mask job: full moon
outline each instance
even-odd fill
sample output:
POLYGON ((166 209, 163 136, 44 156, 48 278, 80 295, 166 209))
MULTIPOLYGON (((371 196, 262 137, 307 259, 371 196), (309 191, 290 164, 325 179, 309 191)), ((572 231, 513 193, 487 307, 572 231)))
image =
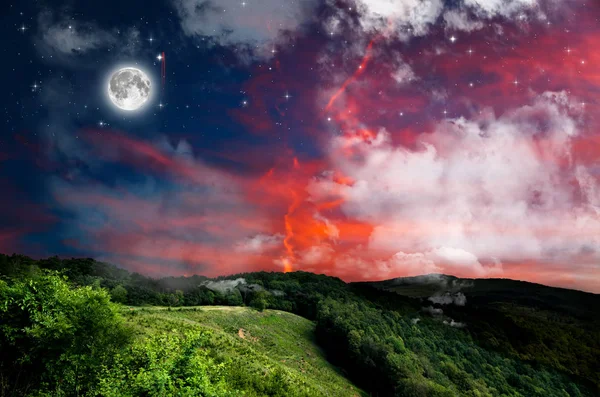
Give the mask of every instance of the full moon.
POLYGON ((123 110, 130 111, 134 111, 140 109, 149 99, 151 91, 151 82, 147 75, 139 69, 128 67, 119 70, 112 74, 108 84, 108 95, 114 105, 123 110))

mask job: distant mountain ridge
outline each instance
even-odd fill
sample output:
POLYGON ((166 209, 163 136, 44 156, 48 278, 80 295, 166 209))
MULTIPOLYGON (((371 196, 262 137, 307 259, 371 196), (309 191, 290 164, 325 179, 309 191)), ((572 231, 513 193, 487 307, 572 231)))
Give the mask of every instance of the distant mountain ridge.
POLYGON ((377 282, 369 282, 363 283, 379 289, 414 298, 428 298, 439 295, 460 293, 480 304, 496 302, 531 305, 541 308, 556 310, 592 321, 600 319, 600 295, 588 292, 557 287, 553 287, 531 282, 499 278, 482 279, 462 278, 441 274, 430 274, 421 276, 398 278, 377 282))

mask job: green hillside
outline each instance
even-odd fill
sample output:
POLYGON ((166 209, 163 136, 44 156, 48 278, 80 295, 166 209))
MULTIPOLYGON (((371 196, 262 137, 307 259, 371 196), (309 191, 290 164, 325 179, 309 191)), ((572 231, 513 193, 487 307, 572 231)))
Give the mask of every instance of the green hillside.
POLYGON ((280 382, 285 391, 284 395, 331 396, 360 396, 364 395, 361 391, 350 383, 337 369, 327 362, 322 351, 315 343, 315 326, 313 322, 293 314, 275 310, 266 310, 262 312, 247 307, 206 306, 171 309, 163 307, 139 308, 126 309, 127 322, 135 327, 137 337, 143 340, 166 333, 174 332, 182 336, 191 331, 209 332, 210 342, 207 354, 217 362, 226 363, 224 371, 227 375, 227 382, 230 388, 244 391, 247 396, 267 394, 268 390, 263 387, 264 379, 273 378, 280 382))
POLYGON ((527 362, 553 368, 577 378, 580 382, 600 391, 600 295, 553 287, 527 282, 504 279, 466 279, 436 274, 422 276, 401 278, 378 282, 357 284, 408 297, 424 306, 431 307, 439 312, 432 317, 465 325, 467 330, 481 346, 527 362))
POLYGON ((358 387, 374 397, 588 397, 600 395, 600 337, 599 333, 600 296, 508 280, 465 280, 439 275, 372 283, 346 283, 337 278, 303 272, 285 273, 255 272, 211 279, 200 276, 153 279, 89 259, 50 258, 36 261, 22 255, 0 256, 0 396, 217 396, 361 396, 358 387))

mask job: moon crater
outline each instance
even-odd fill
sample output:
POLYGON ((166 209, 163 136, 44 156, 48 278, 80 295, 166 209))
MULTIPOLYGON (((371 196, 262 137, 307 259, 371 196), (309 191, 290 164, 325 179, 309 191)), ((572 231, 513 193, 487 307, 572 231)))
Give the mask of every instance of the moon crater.
POLYGON ((108 94, 111 101, 114 105, 123 110, 130 111, 134 111, 139 109, 146 104, 150 96, 151 90, 151 83, 149 77, 141 70, 135 68, 127 67, 119 70, 112 74, 108 84, 108 94))

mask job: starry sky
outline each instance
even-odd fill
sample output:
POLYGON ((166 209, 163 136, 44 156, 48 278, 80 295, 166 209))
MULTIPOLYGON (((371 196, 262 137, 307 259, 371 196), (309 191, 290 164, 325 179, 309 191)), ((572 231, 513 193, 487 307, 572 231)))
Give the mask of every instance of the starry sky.
POLYGON ((212 276, 259 270, 282 271, 302 270, 333 275, 348 281, 373 280, 440 272, 465 277, 506 277, 600 293, 600 133, 598 128, 600 76, 600 3, 590 0, 202 0, 6 1, 0 5, 4 86, 0 142, 0 252, 34 256, 91 257, 151 276, 202 274, 212 276), (152 79, 152 98, 138 112, 122 112, 109 101, 105 84, 113 71, 129 66, 141 69, 152 79), (167 70, 163 85, 161 77, 162 52, 167 70))

